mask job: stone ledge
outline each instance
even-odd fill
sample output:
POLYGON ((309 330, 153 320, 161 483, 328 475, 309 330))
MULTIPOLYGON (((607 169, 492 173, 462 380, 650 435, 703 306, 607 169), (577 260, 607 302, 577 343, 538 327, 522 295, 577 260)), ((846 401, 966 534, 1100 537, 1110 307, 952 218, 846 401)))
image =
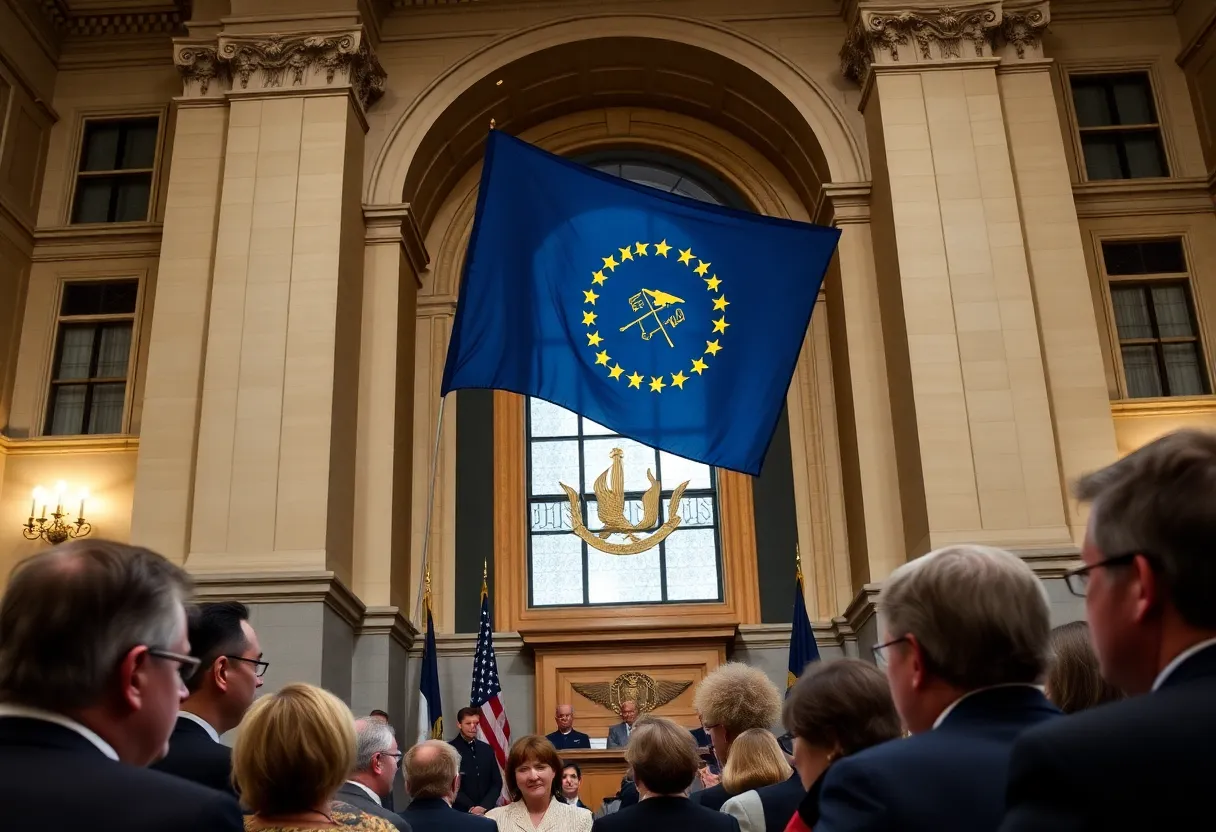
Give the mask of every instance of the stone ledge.
POLYGON ((101 436, 39 437, 24 439, 7 437, 0 434, 0 453, 11 455, 76 454, 91 453, 116 453, 138 451, 140 437, 129 435, 101 436))
POLYGON ((129 223, 106 223, 73 225, 35 229, 34 234, 34 246, 31 257, 34 262, 42 262, 109 259, 131 257, 160 256, 163 225, 157 222, 133 222, 129 223))
POLYGON ((312 572, 190 573, 195 585, 195 598, 200 601, 235 600, 245 603, 292 603, 321 602, 334 611, 357 632, 362 628, 367 609, 354 593, 332 571, 312 572))
MULTIPOLYGON (((443 657, 472 657, 475 653, 478 635, 474 633, 460 633, 456 634, 435 634, 437 654, 443 657)), ((516 632, 494 632, 494 645, 496 655, 514 655, 524 651, 524 643, 522 637, 516 632)), ((409 650, 411 658, 421 657, 424 640, 421 635, 409 650)))
POLYGON ((1212 212, 1213 202, 1208 179, 1204 177, 1174 177, 1154 179, 1089 181, 1073 185, 1073 193, 1078 216, 1083 218, 1130 217, 1154 215, 1207 214, 1212 212))
POLYGON ((413 624, 406 619, 400 608, 393 606, 366 607, 357 635, 387 635, 407 650, 413 646, 419 634, 413 624))

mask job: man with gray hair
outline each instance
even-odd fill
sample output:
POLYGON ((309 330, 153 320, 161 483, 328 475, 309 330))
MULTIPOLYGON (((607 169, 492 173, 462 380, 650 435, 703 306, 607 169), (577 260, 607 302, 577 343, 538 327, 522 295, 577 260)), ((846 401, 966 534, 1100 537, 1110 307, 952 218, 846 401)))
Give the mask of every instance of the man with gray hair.
POLYGON ((355 721, 356 745, 355 767, 348 780, 339 789, 336 799, 349 804, 366 813, 385 819, 401 832, 410 832, 411 828, 399 815, 384 808, 382 799, 391 793, 401 757, 392 727, 378 718, 368 717, 355 721))
POLYGON ((1204 799, 1216 777, 1216 761, 1209 742, 1216 733, 1216 485, 1216 433, 1187 430, 1166 435, 1076 483, 1077 498, 1092 504, 1080 565, 1065 575, 1069 590, 1084 598, 1093 643, 1103 677, 1134 698, 1080 713, 1024 734, 1016 743, 1010 769, 1009 806, 1002 832, 1202 828, 1211 822, 1204 799))
POLYGON ((184 604, 192 588, 186 572, 149 550, 101 540, 80 540, 57 546, 25 560, 14 569, 0 604, 0 801, 5 829, 67 828, 83 824, 94 832, 237 832, 244 828, 239 806, 232 796, 145 767, 165 755, 180 704, 188 695, 183 681, 200 663, 190 655, 184 604))
POLYGON ((406 789, 413 801, 401 814, 410 824, 414 832, 495 832, 498 826, 494 820, 454 809, 453 804, 459 791, 461 758, 460 752, 449 743, 437 740, 426 740, 410 748, 405 754, 403 767, 406 789))
POLYGON ((833 762, 824 778, 815 832, 864 832, 896 829, 911 832, 990 832, 999 826, 1004 808, 1006 775, 1012 746, 1022 730, 1060 716, 1036 685, 1046 669, 1050 628, 1047 595, 1040 581, 1022 560, 1009 552, 984 546, 958 545, 931 552, 896 569, 885 581, 879 603, 885 627, 881 644, 872 648, 877 662, 885 666, 894 702, 911 737, 883 744, 833 762))

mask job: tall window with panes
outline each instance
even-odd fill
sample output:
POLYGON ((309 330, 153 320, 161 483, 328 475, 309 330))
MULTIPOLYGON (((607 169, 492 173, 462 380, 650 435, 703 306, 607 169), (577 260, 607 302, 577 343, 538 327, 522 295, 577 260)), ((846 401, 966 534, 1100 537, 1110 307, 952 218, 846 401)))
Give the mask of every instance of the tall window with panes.
POLYGON ((1102 244, 1103 266, 1109 283, 1127 398, 1196 396, 1210 393, 1210 388, 1183 244, 1180 239, 1133 241, 1107 241, 1102 244))
POLYGON ((1163 177, 1169 176, 1158 116, 1149 75, 1144 72, 1113 74, 1079 74, 1071 76, 1070 81, 1083 154, 1086 178, 1091 181, 1163 177))
MULTIPOLYGON (((544 400, 530 399, 527 406, 529 545, 529 605, 533 607, 710 602, 723 600, 717 472, 711 467, 647 447, 544 400), (623 451, 625 518, 635 524, 643 518, 643 496, 650 486, 648 469, 662 485, 659 524, 668 521, 672 490, 686 480, 688 484, 677 509, 682 523, 667 538, 646 552, 625 556, 610 555, 588 545, 572 533, 572 513, 561 483, 571 486, 579 496, 580 511, 587 528, 594 533, 602 531, 593 483, 614 462, 610 454, 615 447, 623 451)), ((698 200, 741 207, 735 194, 706 171, 695 170, 680 161, 644 154, 607 154, 580 160, 604 172, 638 183, 698 200)))
POLYGON ((68 282, 64 287, 60 308, 45 429, 47 435, 117 434, 123 432, 123 421, 132 350, 133 332, 139 289, 138 280, 68 282))
POLYGON ((148 220, 156 156, 159 118, 154 117, 90 120, 85 123, 73 202, 72 222, 77 224, 135 222, 148 220))

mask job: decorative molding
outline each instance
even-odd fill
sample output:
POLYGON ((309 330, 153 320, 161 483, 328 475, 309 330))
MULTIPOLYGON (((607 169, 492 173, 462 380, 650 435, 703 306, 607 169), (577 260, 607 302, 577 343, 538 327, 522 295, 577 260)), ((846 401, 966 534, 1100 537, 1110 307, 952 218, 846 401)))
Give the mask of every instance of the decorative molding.
POLYGON ((169 34, 180 32, 183 28, 183 21, 190 17, 190 0, 176 0, 172 2, 150 3, 148 8, 137 12, 125 11, 119 3, 115 9, 85 12, 74 9, 68 0, 39 0, 38 4, 44 16, 61 35, 71 37, 94 37, 122 35, 169 34))
POLYGON ((0 453, 14 456, 23 455, 65 455, 138 452, 139 437, 130 435, 61 437, 39 437, 27 439, 13 438, 0 435, 0 453))
POLYGON ((417 285, 421 287, 421 275, 429 267, 430 259, 422 232, 419 226, 416 213, 408 202, 391 205, 362 205, 366 231, 364 241, 368 244, 399 242, 414 271, 417 285))
POLYGON ((366 608, 358 598, 332 571, 310 572, 256 572, 248 573, 226 572, 218 573, 192 572, 188 558, 185 565, 195 583, 195 598, 200 601, 228 599, 251 603, 294 603, 321 602, 338 614, 353 630, 360 630, 363 625, 366 608))
POLYGON ((91 260, 159 256, 162 236, 162 224, 155 222, 132 222, 134 223, 88 224, 37 229, 34 233, 34 248, 30 259, 36 262, 91 260))
MULTIPOLYGON (((791 638, 792 626, 788 624, 759 624, 755 625, 740 625, 734 644, 734 649, 788 649, 791 638)), ((813 621, 811 624, 817 645, 821 648, 843 648, 844 639, 837 625, 832 621, 813 621)))
POLYGON ((819 209, 814 218, 814 223, 838 226, 850 224, 868 224, 870 220, 870 204, 872 185, 868 181, 858 183, 824 183, 821 187, 821 196, 819 200, 819 209))
POLYGON ((397 606, 376 606, 366 608, 362 621, 356 634, 360 636, 377 635, 387 635, 408 651, 414 644, 419 632, 397 606))
MULTIPOLYGON (((475 655, 478 633, 444 634, 437 633, 435 637, 437 655, 441 657, 471 657, 475 655)), ((507 631, 495 631, 493 636, 496 655, 516 655, 524 651, 524 641, 518 633, 507 631)), ((410 657, 420 657, 423 649, 423 639, 419 638, 410 649, 410 657)))
POLYGON ((877 604, 881 589, 881 584, 875 583, 867 583, 858 592, 845 610, 843 616, 837 618, 832 621, 841 631, 846 633, 855 640, 862 627, 866 625, 870 619, 877 615, 877 604))
POLYGON ((1161 179, 1109 180, 1077 183, 1073 185, 1073 194, 1078 216, 1083 218, 1131 217, 1189 214, 1210 214, 1213 209, 1213 198, 1209 179, 1204 177, 1180 177, 1161 179))
POLYGON ((1004 44, 1014 49, 1018 60, 1043 58, 1041 39, 1048 28, 1051 18, 1051 10, 1048 0, 1036 0, 1032 4, 1021 7, 1014 7, 1012 2, 1006 2, 999 28, 999 33, 1004 44))
POLYGON ((1063 578, 1066 571, 1080 564, 1080 550, 1074 546, 1025 549, 1010 549, 1029 565, 1036 575, 1042 580, 1063 578))
POLYGON ((181 38, 174 40, 174 62, 182 76, 185 97, 203 97, 222 94, 232 90, 257 91, 297 88, 306 90, 347 85, 364 111, 383 95, 387 76, 371 46, 364 29, 353 30, 259 35, 220 35, 217 40, 181 38))
POLYGON ((1116 400, 1111 402, 1112 417, 1117 419, 1155 417, 1174 417, 1188 415, 1196 415, 1209 416, 1216 415, 1216 396, 1161 398, 1116 400))

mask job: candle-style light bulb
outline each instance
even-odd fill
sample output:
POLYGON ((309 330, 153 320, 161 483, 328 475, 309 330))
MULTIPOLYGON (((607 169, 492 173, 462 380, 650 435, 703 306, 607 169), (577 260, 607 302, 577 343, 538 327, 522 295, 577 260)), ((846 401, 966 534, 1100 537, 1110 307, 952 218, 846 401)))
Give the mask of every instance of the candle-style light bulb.
MULTIPOLYGON (((34 489, 33 496, 35 504, 41 506, 41 518, 45 520, 46 508, 46 490, 40 486, 34 489)), ((34 513, 32 508, 31 515, 34 513)))
POLYGON ((83 519, 85 502, 89 495, 88 489, 81 489, 79 496, 79 506, 78 519, 83 519))
POLYGON ((67 488, 65 481, 58 481, 56 484, 56 499, 57 505, 56 512, 62 514, 64 495, 67 488))

